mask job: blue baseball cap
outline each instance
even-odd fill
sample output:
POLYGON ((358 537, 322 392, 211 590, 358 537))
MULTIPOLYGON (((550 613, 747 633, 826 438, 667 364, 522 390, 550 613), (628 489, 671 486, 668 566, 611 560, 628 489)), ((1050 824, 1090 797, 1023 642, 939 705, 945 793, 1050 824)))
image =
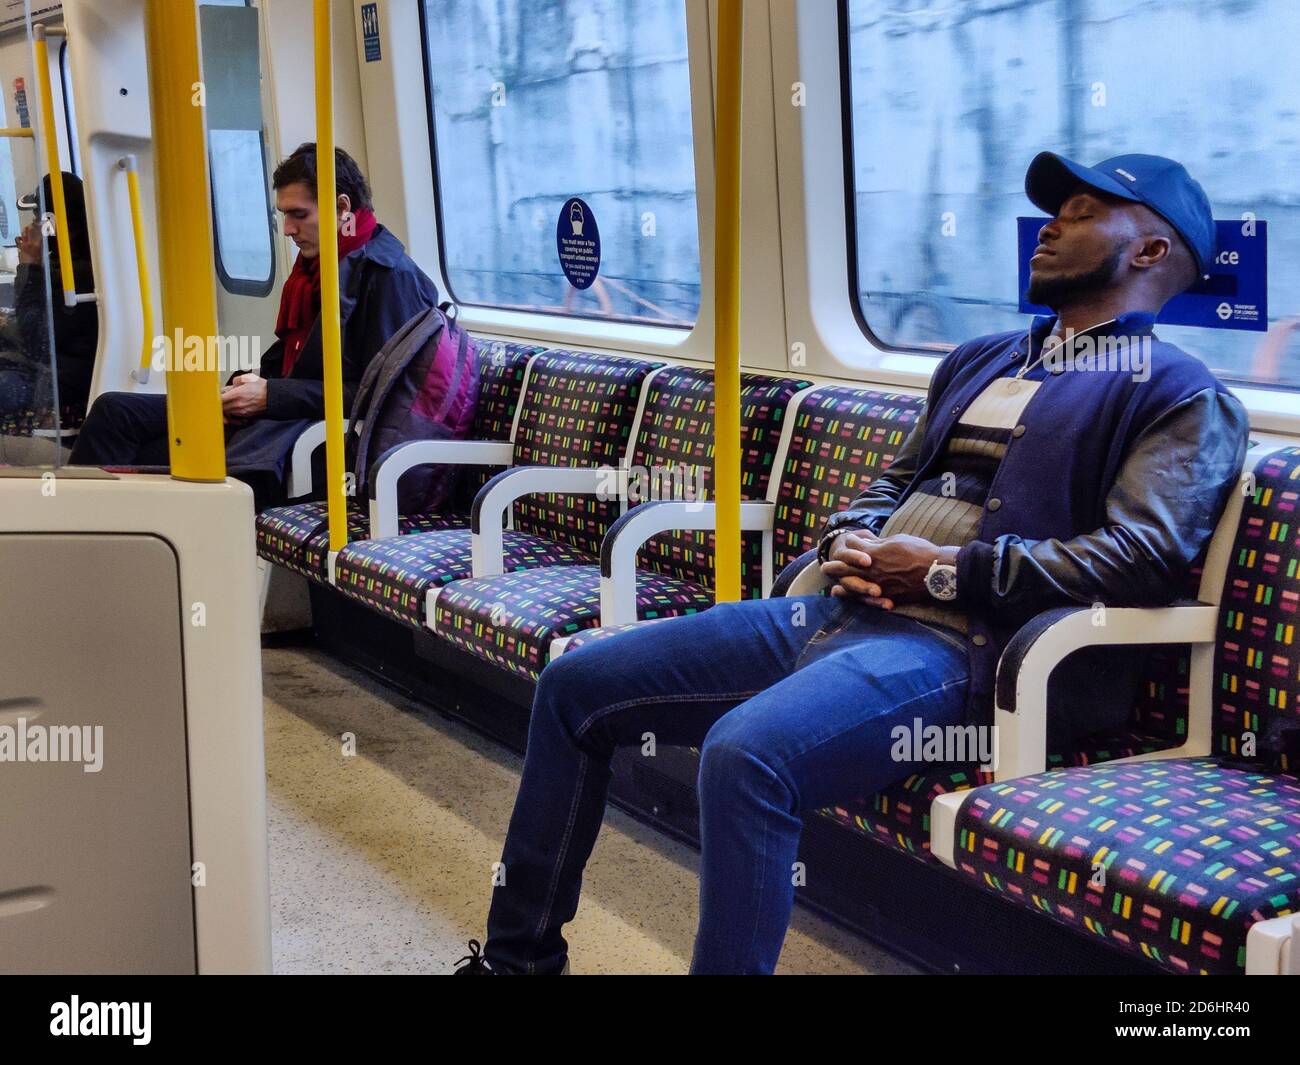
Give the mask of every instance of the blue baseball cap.
POLYGON ((1209 274, 1216 250, 1216 228, 1208 197, 1200 184, 1192 178, 1184 166, 1168 158, 1143 154, 1120 155, 1088 167, 1051 152, 1041 152, 1030 164, 1025 181, 1026 195, 1037 207, 1054 216, 1079 183, 1107 194, 1146 206, 1165 220, 1182 238, 1194 257, 1199 272, 1203 277, 1209 274))

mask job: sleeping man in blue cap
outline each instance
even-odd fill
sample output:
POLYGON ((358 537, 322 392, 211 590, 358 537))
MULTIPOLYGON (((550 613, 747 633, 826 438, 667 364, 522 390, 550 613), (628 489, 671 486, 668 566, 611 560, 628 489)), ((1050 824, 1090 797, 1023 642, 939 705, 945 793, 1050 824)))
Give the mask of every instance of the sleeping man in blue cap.
MULTIPOLYGON (((1249 422, 1242 407, 1200 361, 1152 334, 1162 305, 1208 273, 1215 253, 1215 226, 1205 192, 1179 163, 1150 155, 1123 155, 1090 167, 1044 152, 1027 170, 1026 194, 1051 219, 1041 228, 1028 296, 1055 311, 1023 331, 981 337, 958 346, 934 370, 924 414, 883 475, 825 528, 818 553, 834 594, 725 604, 693 616, 641 626, 557 657, 539 678, 520 790, 504 846, 502 878, 493 895, 483 957, 474 942, 462 974, 550 974, 568 970, 563 927, 576 913, 583 870, 602 821, 613 752, 653 734, 661 744, 700 746, 701 911, 691 971, 698 973, 772 973, 790 920, 802 815, 874 793, 928 766, 918 744, 898 743, 899 731, 991 725, 996 664, 1011 635, 1040 612, 1069 605, 1158 606, 1188 593, 1191 575, 1244 465, 1249 422), (1072 359, 1080 345, 1109 353, 1107 358, 1072 359), (1126 357, 1141 346, 1142 372, 1126 357)), ((1068 754, 1088 735, 1127 723, 1144 654, 1111 647, 1074 655, 1057 672, 1063 699, 1053 701, 1048 747, 1068 754)))

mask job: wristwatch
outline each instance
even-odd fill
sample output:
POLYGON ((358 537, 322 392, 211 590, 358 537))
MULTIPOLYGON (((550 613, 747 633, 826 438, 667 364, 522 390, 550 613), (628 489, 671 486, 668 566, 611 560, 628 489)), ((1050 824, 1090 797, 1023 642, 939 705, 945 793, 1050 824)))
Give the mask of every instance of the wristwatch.
POLYGON ((925 578, 925 586, 933 599, 943 602, 953 602, 957 597, 957 567, 949 564, 942 564, 936 560, 931 566, 925 578))

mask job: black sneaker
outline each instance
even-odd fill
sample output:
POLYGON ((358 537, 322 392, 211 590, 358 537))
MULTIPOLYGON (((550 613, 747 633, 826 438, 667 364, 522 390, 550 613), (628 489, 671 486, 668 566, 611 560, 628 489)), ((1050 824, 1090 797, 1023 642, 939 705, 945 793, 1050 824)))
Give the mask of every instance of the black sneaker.
POLYGON ((489 967, 481 953, 481 944, 476 940, 470 940, 468 944, 469 954, 461 959, 456 963, 457 967, 453 975, 459 976, 466 975, 495 975, 489 967))

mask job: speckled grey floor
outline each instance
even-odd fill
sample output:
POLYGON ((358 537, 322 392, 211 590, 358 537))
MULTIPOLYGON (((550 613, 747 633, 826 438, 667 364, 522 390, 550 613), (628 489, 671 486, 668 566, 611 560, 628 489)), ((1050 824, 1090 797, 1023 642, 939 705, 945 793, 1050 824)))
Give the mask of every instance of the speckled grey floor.
MULTIPOLYGON (((263 651, 274 966, 279 973, 447 973, 464 953, 467 939, 482 938, 493 863, 498 860, 519 777, 521 760, 455 723, 420 711, 401 697, 316 650, 294 648, 263 651), (355 755, 344 755, 344 735, 355 736, 355 755)), ((567 931, 574 974, 681 974, 688 969, 697 916, 697 854, 611 809, 589 865, 578 915, 567 931)), ((910 967, 855 936, 797 907, 779 967, 783 973, 908 973, 910 967)))

